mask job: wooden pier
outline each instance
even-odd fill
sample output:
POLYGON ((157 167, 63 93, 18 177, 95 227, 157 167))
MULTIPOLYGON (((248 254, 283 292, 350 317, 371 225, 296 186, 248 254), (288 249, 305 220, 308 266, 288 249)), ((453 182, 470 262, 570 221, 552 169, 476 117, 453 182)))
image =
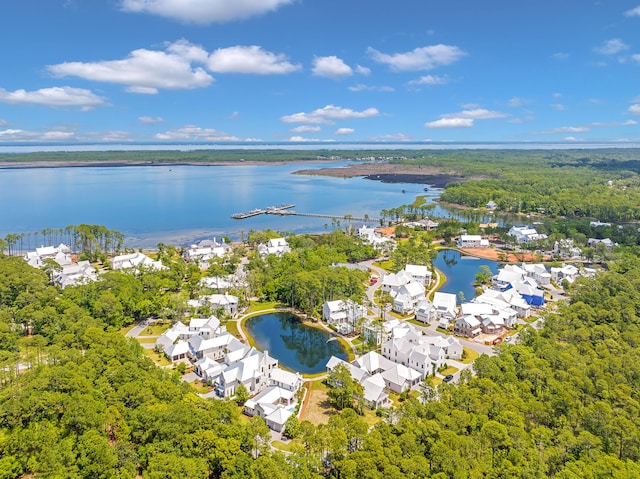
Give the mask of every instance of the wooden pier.
POLYGON ((300 216, 321 218, 334 219, 354 221, 369 222, 379 222, 379 218, 366 218, 354 217, 347 215, 333 215, 323 214, 309 213, 299 212, 291 210, 279 210, 275 211, 267 211, 264 213, 269 214, 283 216, 300 216))

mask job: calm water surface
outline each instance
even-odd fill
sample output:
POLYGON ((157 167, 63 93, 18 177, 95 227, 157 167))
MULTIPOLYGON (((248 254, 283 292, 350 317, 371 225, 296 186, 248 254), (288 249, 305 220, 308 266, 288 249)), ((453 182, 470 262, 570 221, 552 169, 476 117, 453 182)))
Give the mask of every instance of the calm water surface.
POLYGON ((455 250, 445 249, 439 251, 434 264, 437 269, 444 273, 447 279, 445 283, 439 290, 439 291, 458 295, 458 302, 460 302, 459 292, 461 291, 466 301, 473 299, 476 295, 474 284, 476 274, 480 271, 480 267, 484 265, 488 266, 495 275, 498 271, 498 263, 495 261, 465 256, 455 250))
MULTIPOLYGON (((153 247, 159 242, 181 245, 212 236, 227 235, 236 239, 252 230, 273 229, 277 231, 298 233, 319 232, 332 228, 331 219, 300 217, 280 217, 262 215, 242 220, 231 220, 232 213, 286 203, 295 203, 295 211, 343 216, 349 214, 355 217, 378 217, 381 210, 412 203, 417 195, 437 196, 440 191, 433 189, 425 193, 421 184, 389 184, 359 178, 338 178, 290 174, 296 170, 348 165, 349 161, 326 164, 299 164, 256 166, 249 165, 227 166, 153 166, 10 169, 0 169, 0 238, 10 233, 27 233, 85 223, 102 225, 125 234, 127 246, 153 247)), ((435 215, 448 216, 438 205, 434 211, 435 215)))
POLYGON ((277 358, 283 367, 305 374, 314 374, 324 371, 327 362, 333 354, 342 359, 347 360, 347 355, 341 344, 336 340, 329 340, 333 337, 326 331, 303 324, 297 316, 286 312, 279 312, 260 315, 248 319, 245 324, 247 332, 252 336, 260 350, 268 350, 271 356, 277 358))

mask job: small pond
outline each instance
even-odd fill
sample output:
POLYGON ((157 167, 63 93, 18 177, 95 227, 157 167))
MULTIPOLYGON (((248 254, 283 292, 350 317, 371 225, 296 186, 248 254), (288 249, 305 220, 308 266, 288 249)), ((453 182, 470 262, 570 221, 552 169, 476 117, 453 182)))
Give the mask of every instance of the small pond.
POLYGON ((259 315, 248 319, 245 323, 245 328, 247 332, 254 340, 258 348, 263 351, 268 350, 270 355, 278 360, 282 367, 305 374, 314 374, 324 371, 327 362, 332 355, 346 360, 348 356, 340 342, 334 339, 327 331, 304 324, 297 315, 286 312, 276 312, 259 315))
POLYGON ((497 275, 498 269, 498 262, 464 255, 455 250, 448 249, 440 250, 434 262, 434 266, 446 276, 446 281, 439 291, 458 295, 458 303, 460 303, 460 297, 459 293, 462 292, 465 301, 469 301, 475 297, 476 293, 474 285, 476 274, 480 271, 480 267, 484 265, 488 266, 493 273, 497 275))

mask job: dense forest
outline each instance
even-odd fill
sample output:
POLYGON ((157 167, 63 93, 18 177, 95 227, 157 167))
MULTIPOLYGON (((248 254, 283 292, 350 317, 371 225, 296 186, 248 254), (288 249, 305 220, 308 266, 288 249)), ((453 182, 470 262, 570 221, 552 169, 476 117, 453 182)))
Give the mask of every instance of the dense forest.
MULTIPOLYGON (((497 357, 481 356, 474 365, 475 375, 463 374, 460 385, 445 384, 422 389, 422 400, 410 399, 393 411, 382 411, 380 422, 371 429, 355 411, 346 408, 323 425, 300 423, 297 448, 285 455, 268 447, 269 433, 261 419, 243 420, 235 403, 201 398, 173 372, 155 366, 134 340, 126 340, 116 329, 144 314, 137 305, 153 301, 152 295, 171 297, 178 283, 190 284, 189 273, 182 269, 180 280, 163 278, 108 273, 102 282, 60 290, 51 287, 45 272, 28 267, 21 258, 0 255, 0 348, 1 352, 0 425, 0 478, 40 477, 61 478, 127 477, 162 478, 483 478, 640 478, 640 262, 637 249, 622 251, 597 278, 578 280, 571 289, 571 300, 547 314, 543 330, 520 332, 520 344, 503 344, 497 357)), ((314 250, 324 247, 335 261, 362 255, 337 233, 320 238, 289 238, 297 252, 290 260, 300 274, 329 267, 314 250)), ((289 288, 283 266, 275 264, 260 285, 265 292, 281 283, 283 294, 289 288)))

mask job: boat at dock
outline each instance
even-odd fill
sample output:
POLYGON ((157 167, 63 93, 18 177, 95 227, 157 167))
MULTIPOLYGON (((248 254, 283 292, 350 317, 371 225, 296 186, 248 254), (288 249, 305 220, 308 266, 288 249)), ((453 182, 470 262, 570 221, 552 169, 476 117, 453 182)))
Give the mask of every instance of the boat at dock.
POLYGON ((243 219, 259 215, 264 213, 268 210, 262 209, 254 209, 250 211, 245 213, 236 213, 231 216, 234 219, 243 219))

